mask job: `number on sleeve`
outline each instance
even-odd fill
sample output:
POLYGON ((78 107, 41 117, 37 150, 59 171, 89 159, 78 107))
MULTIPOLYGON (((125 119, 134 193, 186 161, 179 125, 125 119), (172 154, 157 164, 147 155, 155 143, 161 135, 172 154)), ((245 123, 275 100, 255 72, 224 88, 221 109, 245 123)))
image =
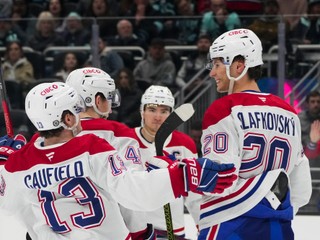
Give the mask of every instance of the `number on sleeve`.
POLYGON ((140 156, 137 152, 135 148, 131 146, 127 147, 127 148, 125 156, 126 160, 128 160, 132 161, 133 164, 141 164, 140 156))
POLYGON ((212 150, 216 153, 220 154, 226 152, 228 148, 228 138, 227 134, 223 133, 217 133, 213 136, 210 134, 205 136, 204 141, 203 154, 204 156, 210 153, 211 153, 212 150), (212 149, 211 148, 212 145, 212 149))

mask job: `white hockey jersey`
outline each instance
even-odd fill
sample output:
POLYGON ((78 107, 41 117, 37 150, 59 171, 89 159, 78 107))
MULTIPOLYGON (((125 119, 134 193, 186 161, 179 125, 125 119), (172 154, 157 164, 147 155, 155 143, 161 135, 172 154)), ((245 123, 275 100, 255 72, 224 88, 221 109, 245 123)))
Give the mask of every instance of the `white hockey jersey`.
MULTIPOLYGON (((185 198, 180 198, 170 202, 170 206, 173 224, 174 234, 179 235, 185 234, 184 211, 184 204, 186 205, 189 212, 193 218, 196 223, 198 223, 200 207, 200 201, 201 195, 190 192, 188 194, 189 196, 185 198)), ((187 135, 181 132, 177 131, 173 131, 166 140, 164 144, 163 150, 169 154, 173 155, 179 160, 186 158, 197 157, 197 153, 196 146, 193 140, 187 135)), ((141 156, 144 163, 151 157, 155 156, 156 154, 155 144, 149 142, 142 137, 141 131, 141 127, 137 127, 139 128, 135 128, 135 134, 137 139, 139 140, 141 156)), ((152 223, 155 229, 166 230, 166 225, 164 211, 163 206, 155 211, 147 213, 148 222, 152 223)))
MULTIPOLYGON (((82 131, 77 135, 82 135, 92 133, 104 139, 114 147, 123 161, 123 165, 127 168, 143 171, 145 170, 144 166, 142 163, 139 150, 139 144, 130 128, 120 122, 99 118, 97 119, 89 118, 87 119, 81 119, 82 131)), ((138 211, 134 211, 130 209, 120 206, 121 213, 123 217, 127 227, 133 236, 138 233, 145 230, 147 227, 147 223, 146 219, 145 212, 138 211)))
POLYGON ((98 119, 93 119, 89 118, 87 119, 81 119, 82 131, 78 135, 82 135, 92 133, 104 139, 117 150, 118 154, 123 161, 125 167, 129 168, 133 168, 139 170, 144 170, 144 166, 142 163, 140 154, 139 149, 139 143, 136 139, 131 129, 125 125, 119 122, 100 118, 98 119))
POLYGON ((311 180, 308 160, 304 155, 301 142, 301 130, 299 120, 293 108, 279 97, 273 95, 250 91, 247 91, 226 96, 213 102, 204 115, 203 124, 203 134, 201 139, 203 156, 224 163, 234 163, 239 177, 232 187, 225 190, 222 196, 212 194, 204 196, 200 212, 200 230, 240 216, 251 209, 265 197, 270 190, 282 169, 289 175, 289 184, 292 204, 295 214, 301 206, 308 203, 311 193, 311 180))
POLYGON ((42 138, 38 138, 35 142, 30 142, 21 149, 10 156, 0 174, 0 207, 13 214, 35 207, 33 214, 38 218, 44 218, 49 226, 58 234, 56 239, 60 239, 59 236, 69 239, 130 239, 129 233, 118 208, 118 202, 124 206, 133 210, 148 211, 154 210, 166 203, 174 200, 168 169, 162 169, 152 172, 125 170, 123 162, 113 147, 104 140, 92 134, 76 137, 63 144, 58 144, 46 147, 41 146, 42 138))

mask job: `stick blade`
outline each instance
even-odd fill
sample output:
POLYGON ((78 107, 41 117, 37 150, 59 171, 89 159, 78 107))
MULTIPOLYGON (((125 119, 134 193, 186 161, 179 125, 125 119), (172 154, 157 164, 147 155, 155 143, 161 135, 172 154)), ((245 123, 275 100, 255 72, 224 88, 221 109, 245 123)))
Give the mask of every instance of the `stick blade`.
POLYGON ((156 152, 158 156, 162 156, 163 145, 168 136, 179 126, 190 118, 191 118, 194 113, 194 109, 192 105, 193 104, 187 103, 180 106, 174 110, 162 124, 160 128, 158 130, 155 137, 155 142, 156 152))
POLYGON ((183 122, 187 121, 190 117, 191 118, 195 111, 192 104, 191 103, 188 103, 184 104, 175 109, 175 113, 181 118, 183 122))

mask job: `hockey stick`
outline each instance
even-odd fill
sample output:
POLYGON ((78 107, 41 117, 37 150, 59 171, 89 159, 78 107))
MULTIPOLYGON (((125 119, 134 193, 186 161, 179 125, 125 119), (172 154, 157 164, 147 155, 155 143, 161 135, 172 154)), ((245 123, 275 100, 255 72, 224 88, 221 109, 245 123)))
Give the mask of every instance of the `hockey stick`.
POLYGON ((6 129, 7 134, 9 137, 13 137, 14 134, 13 131, 12 123, 10 115, 9 106, 9 101, 7 97, 5 85, 2 74, 2 69, 1 58, 0 61, 0 91, 2 106, 4 117, 6 129))
MULTIPOLYGON (((156 152, 157 156, 162 156, 163 154, 163 149, 164 143, 165 141, 172 132, 174 130, 179 126, 190 118, 191 118, 194 113, 194 110, 192 104, 188 103, 187 103, 180 106, 171 113, 168 117, 162 124, 155 136, 155 144, 156 152)), ((168 203, 164 205, 164 211, 166 223, 168 240, 173 240, 175 239, 173 230, 173 226, 171 213, 170 204, 168 203)))

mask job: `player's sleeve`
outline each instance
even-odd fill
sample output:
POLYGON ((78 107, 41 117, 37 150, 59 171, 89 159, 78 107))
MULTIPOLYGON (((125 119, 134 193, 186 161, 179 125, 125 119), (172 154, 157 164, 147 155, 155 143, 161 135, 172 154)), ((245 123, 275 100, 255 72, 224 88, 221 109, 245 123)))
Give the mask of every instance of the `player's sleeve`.
POLYGON ((132 171, 130 169, 120 176, 113 177, 109 175, 108 182, 108 186, 111 193, 115 198, 118 202, 124 206, 133 210, 151 211, 155 210, 169 202, 173 201, 175 199, 171 184, 171 182, 169 174, 168 169, 158 169, 158 170, 149 172, 145 171, 132 171))
POLYGON ((309 202, 311 196, 312 190, 311 176, 309 164, 309 161, 306 156, 302 153, 301 152, 301 156, 298 161, 295 165, 292 171, 289 175, 291 200, 291 203, 294 209, 294 213, 296 214, 298 212, 299 208, 305 205, 309 202))
POLYGON ((21 177, 18 173, 9 173, 4 167, 0 171, 0 208, 2 208, 7 214, 11 215, 15 214, 20 211, 20 210, 26 206, 26 202, 23 200, 27 199, 19 196, 24 196, 23 181, 21 177))
POLYGON ((113 148, 110 149, 110 144, 105 145, 106 142, 101 142, 93 147, 102 148, 99 152, 91 156, 90 165, 92 178, 103 188, 110 193, 113 198, 119 203, 125 207, 133 210, 148 211, 154 210, 175 199, 168 169, 161 169, 149 172, 131 169, 126 169, 121 158, 113 148), (106 148, 104 152, 104 145, 106 148))
MULTIPOLYGON (((121 205, 119 205, 120 211, 126 226, 132 235, 138 235, 139 233, 143 234, 147 229, 147 223, 146 216, 146 212, 142 211, 134 211, 130 209, 126 208, 121 205)), ((132 238, 135 239, 137 238, 132 238)))
POLYGON ((123 161, 125 167, 128 168, 139 170, 144 170, 144 166, 143 166, 139 149, 139 144, 137 140, 130 136, 129 137, 129 133, 128 132, 128 136, 125 137, 121 136, 117 137, 117 144, 114 149, 117 149, 119 155, 123 161))
MULTIPOLYGON (((199 223, 200 211, 200 205, 202 197, 202 195, 195 193, 190 191, 189 193, 188 191, 188 196, 184 198, 184 204, 186 207, 189 213, 192 217, 196 225, 200 224, 199 223)), ((187 149, 184 152, 183 158, 198 158, 197 149, 195 144, 193 140, 188 137, 185 140, 186 143, 188 139, 188 143, 189 142, 187 149)))
POLYGON ((200 207, 202 196, 202 195, 196 193, 190 192, 188 193, 188 197, 185 198, 185 202, 184 203, 187 208, 189 213, 192 217, 194 221, 196 224, 197 226, 199 223, 200 211, 200 207))
MULTIPOLYGON (((233 163, 236 169, 234 174, 239 175, 239 171, 241 164, 241 152, 242 140, 239 136, 236 130, 232 117, 229 115, 219 121, 215 122, 207 127, 206 129, 203 129, 203 133, 201 139, 202 152, 203 156, 217 162, 226 164, 233 163)), ((233 192, 237 181, 235 181, 232 187, 228 188, 221 194, 214 193, 213 195, 217 195, 221 196, 228 195, 233 192)))

